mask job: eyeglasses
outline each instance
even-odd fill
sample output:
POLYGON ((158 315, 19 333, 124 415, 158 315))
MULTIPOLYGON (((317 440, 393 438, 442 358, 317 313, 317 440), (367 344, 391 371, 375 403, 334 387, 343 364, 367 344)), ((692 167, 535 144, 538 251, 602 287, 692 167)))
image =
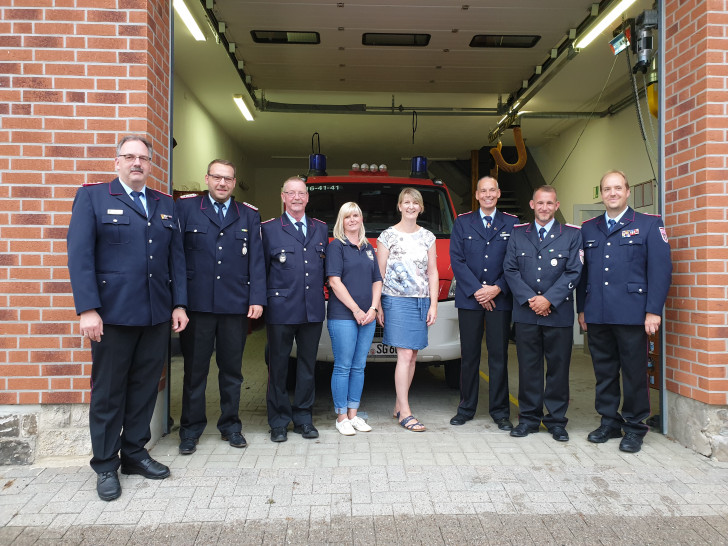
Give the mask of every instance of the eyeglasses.
POLYGON ((285 194, 292 198, 298 197, 302 197, 306 196, 308 192, 306 191, 284 191, 285 194))
POLYGON ((130 154, 121 154, 116 157, 122 158, 128 163, 134 163, 138 159, 141 163, 145 164, 151 162, 151 158, 147 156, 130 154))
POLYGON ((208 173, 207 176, 215 182, 219 182, 224 180, 227 183, 231 183, 236 179, 233 177, 223 176, 215 174, 212 174, 208 173))

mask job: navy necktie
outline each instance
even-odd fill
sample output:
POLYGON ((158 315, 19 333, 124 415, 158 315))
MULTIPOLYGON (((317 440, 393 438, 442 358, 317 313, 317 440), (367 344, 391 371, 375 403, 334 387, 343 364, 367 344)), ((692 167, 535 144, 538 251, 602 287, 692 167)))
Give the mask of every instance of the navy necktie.
POLYGON ((300 241, 303 242, 305 241, 305 237, 303 231, 303 223, 299 221, 300 222, 295 222, 296 228, 298 232, 300 241))
POLYGON ((543 227, 542 226, 539 230, 539 240, 542 242, 544 240, 546 232, 546 229, 543 227))
POLYGON ((224 215, 224 205, 216 202, 215 207, 217 208, 218 216, 221 226, 224 221, 225 216, 224 215))
POLYGON ((610 233, 615 229, 616 225, 616 221, 613 219, 609 219, 608 222, 608 230, 610 233))
POLYGON ((488 228, 490 228, 491 227, 492 217, 490 216, 484 216, 485 227, 488 228))
POLYGON ((143 192, 133 191, 131 193, 132 199, 139 210, 147 218, 147 212, 142 201, 141 197, 143 194, 143 192))

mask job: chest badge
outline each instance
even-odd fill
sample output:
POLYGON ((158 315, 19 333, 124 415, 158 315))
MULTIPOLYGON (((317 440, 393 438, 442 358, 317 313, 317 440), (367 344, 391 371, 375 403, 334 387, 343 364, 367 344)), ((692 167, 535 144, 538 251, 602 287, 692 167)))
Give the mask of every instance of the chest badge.
POLYGON ((279 262, 281 263, 285 263, 287 258, 286 259, 285 250, 282 250, 280 255, 279 258, 279 262))
POLYGON ((247 245, 244 244, 242 248, 242 254, 243 256, 247 255, 248 250, 247 249, 247 245))
POLYGON ((558 262, 556 258, 553 258, 550 263, 551 263, 551 266, 556 266, 558 262))

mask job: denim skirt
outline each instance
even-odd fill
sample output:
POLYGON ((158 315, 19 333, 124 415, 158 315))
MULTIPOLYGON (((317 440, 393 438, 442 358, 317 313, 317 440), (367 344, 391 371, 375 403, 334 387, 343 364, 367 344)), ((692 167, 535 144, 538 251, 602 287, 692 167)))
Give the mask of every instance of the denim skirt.
POLYGON ((384 320, 383 343, 390 346, 407 349, 416 350, 424 349, 428 344, 427 315, 430 305, 430 298, 389 296, 382 294, 381 303, 384 314, 384 320))

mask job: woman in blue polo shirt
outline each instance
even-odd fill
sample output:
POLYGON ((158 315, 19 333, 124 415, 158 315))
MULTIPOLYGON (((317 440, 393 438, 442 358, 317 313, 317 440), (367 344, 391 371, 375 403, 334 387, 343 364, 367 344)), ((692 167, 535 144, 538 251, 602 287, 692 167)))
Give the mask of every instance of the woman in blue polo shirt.
POLYGON ((327 317, 327 321, 334 357, 334 366, 331 385, 334 404, 337 415, 336 428, 342 435, 355 435, 356 431, 367 432, 372 429, 357 413, 363 388, 366 359, 373 339, 382 286, 382 279, 372 245, 366 239, 361 209, 355 202, 347 202, 340 208, 333 231, 334 239, 327 248, 326 267, 330 288, 327 317))

